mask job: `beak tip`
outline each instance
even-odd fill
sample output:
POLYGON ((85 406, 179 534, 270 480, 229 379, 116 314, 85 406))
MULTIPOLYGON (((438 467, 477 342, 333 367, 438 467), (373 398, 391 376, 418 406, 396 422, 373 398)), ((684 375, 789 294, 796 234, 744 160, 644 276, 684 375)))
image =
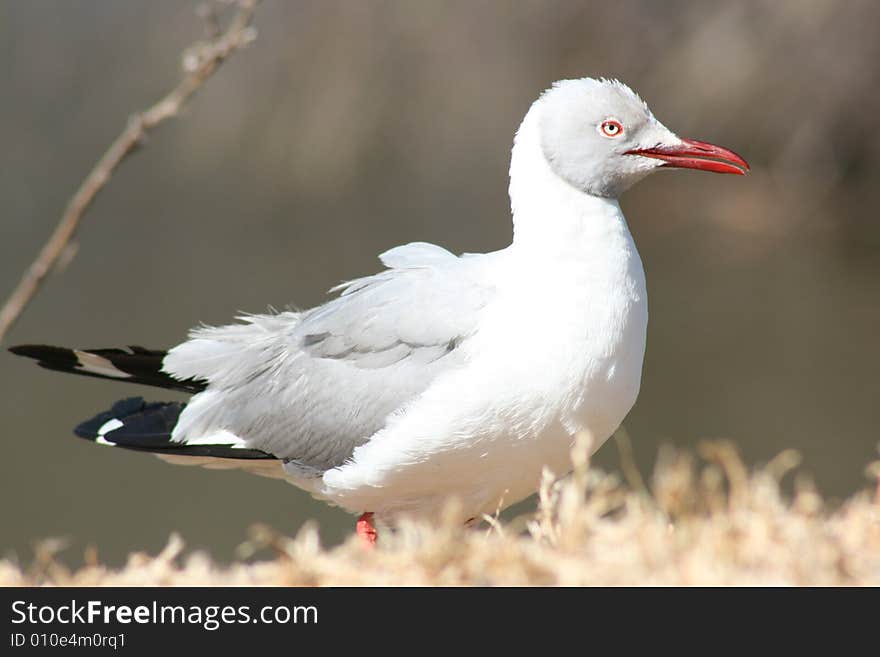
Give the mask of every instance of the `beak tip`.
POLYGON ((750 171, 750 166, 742 157, 730 150, 710 143, 689 139, 680 138, 681 146, 671 147, 657 147, 628 151, 629 154, 651 157, 663 160, 665 165, 670 167, 695 169, 717 173, 724 173, 740 175, 747 175, 750 171))

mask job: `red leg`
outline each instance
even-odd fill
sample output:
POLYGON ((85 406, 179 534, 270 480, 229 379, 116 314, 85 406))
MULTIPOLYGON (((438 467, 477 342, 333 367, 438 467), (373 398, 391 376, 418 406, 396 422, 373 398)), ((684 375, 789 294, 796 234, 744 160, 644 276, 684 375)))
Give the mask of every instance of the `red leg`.
POLYGON ((361 537, 364 545, 367 549, 371 549, 375 546, 377 539, 377 532, 373 523, 373 512, 366 512, 361 515, 356 524, 356 534, 361 537))

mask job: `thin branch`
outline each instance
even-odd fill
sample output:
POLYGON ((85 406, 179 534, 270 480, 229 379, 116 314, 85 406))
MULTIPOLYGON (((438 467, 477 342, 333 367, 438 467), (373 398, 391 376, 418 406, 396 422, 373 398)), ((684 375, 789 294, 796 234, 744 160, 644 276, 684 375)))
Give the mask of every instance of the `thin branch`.
POLYGON ((224 32, 214 34, 209 41, 195 44, 185 51, 183 59, 184 75, 175 88, 151 107, 132 116, 126 127, 103 155, 70 200, 58 225, 9 298, 0 310, 0 342, 17 320, 27 305, 33 298, 50 272, 58 265, 60 260, 73 254, 72 241, 86 211, 123 161, 142 144, 149 132, 168 119, 177 116, 186 103, 228 57, 254 40, 256 33, 251 23, 259 0, 236 0, 237 9, 224 32))

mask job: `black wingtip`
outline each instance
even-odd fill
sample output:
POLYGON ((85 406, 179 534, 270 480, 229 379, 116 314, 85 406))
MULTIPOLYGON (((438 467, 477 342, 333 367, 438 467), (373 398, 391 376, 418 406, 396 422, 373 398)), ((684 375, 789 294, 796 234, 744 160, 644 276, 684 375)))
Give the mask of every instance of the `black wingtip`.
POLYGON ((68 364, 76 364, 76 357, 72 349, 48 345, 26 344, 9 347, 8 350, 13 354, 34 359, 41 361, 59 361, 68 364))
POLYGON ((73 431, 78 437, 125 449, 170 455, 208 457, 228 459, 275 459, 274 455, 255 449, 236 447, 225 444, 191 444, 172 442, 171 434, 184 405, 180 402, 147 402, 141 397, 131 397, 116 402, 110 410, 101 413, 77 426, 73 431), (115 429, 102 431, 105 425, 112 420, 118 421, 115 429))
POLYGON ((193 394, 204 390, 208 386, 205 381, 198 379, 178 379, 162 370, 162 364, 167 351, 146 349, 142 347, 132 345, 125 349, 114 348, 84 349, 76 350, 68 348, 46 345, 25 344, 7 348, 11 353, 36 360, 38 365, 46 369, 92 377, 140 384, 181 391, 193 394), (91 361, 97 360, 97 366, 91 361), (108 374, 108 370, 117 370, 108 374))
POLYGON ((66 372, 70 372, 75 371, 78 361, 76 354, 72 349, 48 345, 27 344, 23 345, 18 345, 7 348, 10 352, 16 355, 26 357, 37 361, 39 366, 49 369, 66 372))
POLYGON ((124 418, 133 414, 142 412, 147 405, 143 397, 130 397, 116 402, 109 410, 102 412, 91 418, 81 423, 74 428, 74 433, 79 437, 91 440, 98 438, 100 428, 107 422, 115 418, 124 418))
POLYGON ((17 346, 8 347, 8 351, 16 355, 33 358, 40 358, 42 354, 47 347, 40 345, 15 345, 17 346))

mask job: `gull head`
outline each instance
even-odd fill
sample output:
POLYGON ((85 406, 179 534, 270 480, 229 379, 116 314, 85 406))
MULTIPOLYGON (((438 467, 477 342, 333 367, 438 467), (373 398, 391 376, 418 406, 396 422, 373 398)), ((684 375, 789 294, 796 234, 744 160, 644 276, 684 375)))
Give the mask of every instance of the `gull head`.
POLYGON ((554 173, 574 187, 590 195, 614 198, 651 172, 662 167, 688 168, 720 173, 745 174, 749 168, 745 160, 730 150, 704 142, 679 137, 657 120, 642 99, 626 85, 616 80, 584 78, 556 82, 535 104, 538 111, 538 128, 541 150, 554 173))

